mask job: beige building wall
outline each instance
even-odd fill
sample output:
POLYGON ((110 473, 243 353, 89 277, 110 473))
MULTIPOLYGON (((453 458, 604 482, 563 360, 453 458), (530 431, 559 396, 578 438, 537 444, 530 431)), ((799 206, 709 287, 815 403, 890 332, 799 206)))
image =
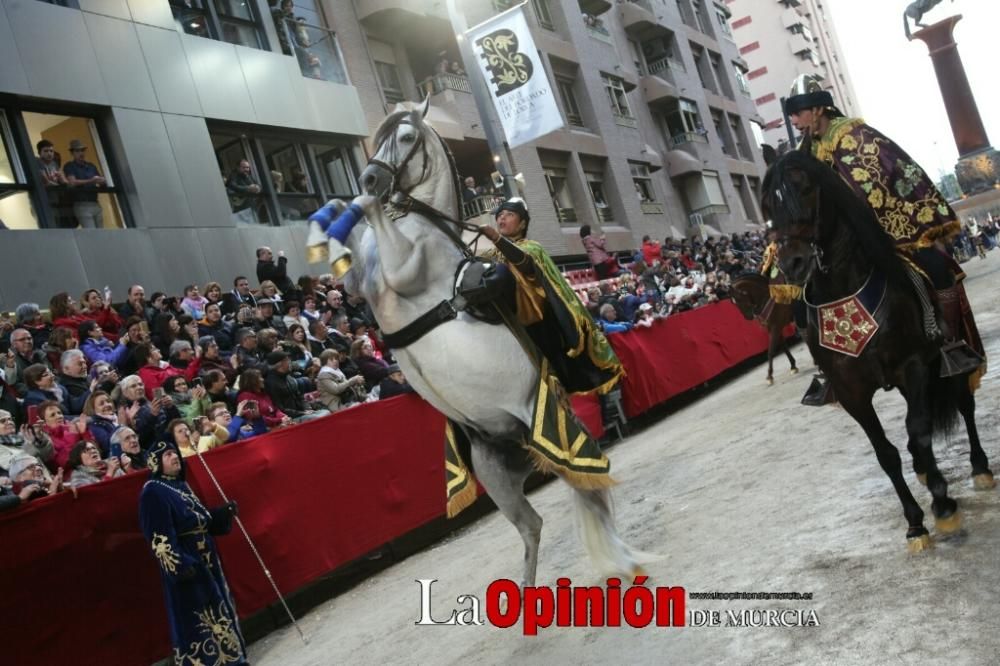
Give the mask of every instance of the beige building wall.
POLYGON ((860 115, 860 110, 832 20, 822 0, 726 0, 732 14, 732 29, 741 54, 750 68, 747 77, 757 109, 764 121, 764 137, 766 142, 774 146, 788 139, 780 102, 781 98, 787 96, 794 79, 801 74, 819 74, 832 94, 836 105, 848 116, 860 115))

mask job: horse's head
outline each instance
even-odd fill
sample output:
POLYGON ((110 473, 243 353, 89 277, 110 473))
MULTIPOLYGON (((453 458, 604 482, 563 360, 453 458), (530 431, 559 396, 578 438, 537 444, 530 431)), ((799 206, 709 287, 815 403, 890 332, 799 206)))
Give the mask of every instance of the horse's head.
POLYGON ((819 210, 821 189, 815 176, 817 167, 829 169, 809 154, 799 151, 790 151, 776 160, 768 170, 763 184, 762 207, 765 217, 769 219, 778 244, 778 256, 779 266, 791 284, 804 285, 821 261, 825 243, 819 210))
POLYGON ((424 180, 430 168, 429 141, 433 136, 432 129, 423 121, 428 109, 428 99, 412 110, 399 110, 389 115, 378 128, 375 137, 375 153, 370 159, 360 178, 361 190, 382 199, 397 190, 407 193, 424 180))
POLYGON ((757 274, 745 274, 733 280, 730 289, 730 297, 745 319, 752 320, 760 309, 765 305, 768 296, 767 285, 767 279, 757 274))

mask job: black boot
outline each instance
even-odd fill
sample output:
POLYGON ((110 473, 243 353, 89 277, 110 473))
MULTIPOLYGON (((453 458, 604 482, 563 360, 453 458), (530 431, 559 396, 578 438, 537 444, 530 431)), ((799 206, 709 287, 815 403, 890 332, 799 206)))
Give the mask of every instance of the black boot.
POLYGON ((936 291, 941 317, 941 328, 944 334, 944 341, 940 350, 941 356, 940 377, 948 377, 971 373, 979 368, 984 361, 983 357, 965 341, 961 335, 962 329, 962 311, 961 300, 958 287, 954 286, 949 288, 936 291))
POLYGON ((807 406, 822 406, 836 402, 836 400, 833 389, 823 373, 814 375, 810 385, 800 403, 807 406))

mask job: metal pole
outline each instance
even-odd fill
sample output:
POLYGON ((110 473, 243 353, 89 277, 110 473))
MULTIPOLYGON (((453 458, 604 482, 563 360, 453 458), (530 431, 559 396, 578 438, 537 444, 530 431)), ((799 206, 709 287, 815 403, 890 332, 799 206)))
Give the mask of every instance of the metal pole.
POLYGON ((447 0, 447 10, 458 45, 464 68, 469 78, 472 93, 493 160, 504 181, 504 196, 509 198, 517 194, 513 181, 514 169, 513 160, 506 148, 504 140, 490 95, 489 88, 470 44, 465 38, 465 33, 468 28, 464 13, 458 9, 456 0, 447 0))
MULTIPOLYGON (((307 639, 292 613, 272 576, 239 516, 234 516, 235 521, 243 534, 249 546, 291 622, 304 644, 309 644, 307 639)), ((197 456, 224 502, 229 503, 229 499, 212 471, 205 461, 201 451, 195 447, 197 456)))
POLYGON ((786 131, 788 136, 790 149, 796 149, 796 143, 790 118, 786 111, 786 98, 781 96, 780 101, 786 131))

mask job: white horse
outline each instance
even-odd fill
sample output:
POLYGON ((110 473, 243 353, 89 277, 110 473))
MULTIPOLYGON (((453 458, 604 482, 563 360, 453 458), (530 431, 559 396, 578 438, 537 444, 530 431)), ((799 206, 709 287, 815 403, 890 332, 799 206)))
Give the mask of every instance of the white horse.
MULTIPOLYGON (((377 151, 360 177, 363 191, 371 193, 353 199, 362 209, 369 225, 356 225, 345 239, 353 263, 343 278, 346 290, 364 296, 384 332, 397 333, 419 318, 453 299, 457 271, 466 257, 454 238, 459 234, 454 222, 461 219, 457 175, 444 142, 423 119, 428 107, 427 100, 417 109, 392 113, 376 132, 377 151), (379 199, 392 194, 402 214, 387 216, 379 199)), ((529 356, 507 326, 486 324, 460 311, 417 340, 392 352, 414 389, 438 410, 463 427, 471 442, 471 463, 474 473, 505 517, 518 529, 526 548, 522 584, 534 586, 542 519, 525 498, 523 483, 534 467, 521 441, 529 433, 539 373, 529 356)), ((617 536, 608 490, 575 490, 584 546, 602 573, 633 573, 639 569, 638 555, 617 536)), ((314 222, 309 241, 310 248, 328 239, 314 222)), ((340 244, 330 238, 330 265, 336 267, 340 244)), ((336 199, 328 204, 343 212, 347 204, 336 199)))

